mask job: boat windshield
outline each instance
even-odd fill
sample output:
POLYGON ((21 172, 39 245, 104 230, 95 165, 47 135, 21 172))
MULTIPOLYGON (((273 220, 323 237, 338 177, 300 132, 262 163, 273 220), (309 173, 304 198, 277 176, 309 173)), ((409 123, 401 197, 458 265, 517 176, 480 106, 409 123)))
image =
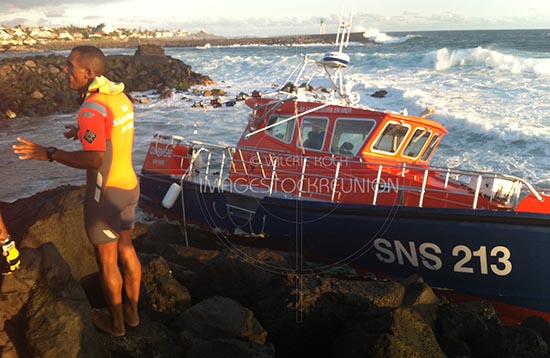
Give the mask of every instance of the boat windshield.
POLYGON ((426 161, 427 161, 434 149, 439 139, 439 135, 437 134, 435 135, 434 135, 428 147, 422 156, 421 160, 426 161))
POLYGON ((290 143, 292 139, 294 131, 295 123, 295 119, 287 120, 291 116, 273 116, 269 118, 268 126, 274 126, 266 130, 267 134, 280 140, 286 143, 290 143))
POLYGON ((339 118, 336 122, 333 133, 333 136, 331 144, 331 152, 334 153, 349 156, 355 156, 362 147, 369 136, 376 123, 374 119, 343 119, 339 118))
POLYGON ((378 138, 373 146, 373 150, 392 153, 396 153, 400 147, 409 130, 410 130, 410 126, 406 124, 399 122, 389 122, 384 129, 381 134, 378 138))
POLYGON ((414 133, 411 139, 403 151, 403 155, 407 157, 415 158, 419 156, 421 152, 432 133, 432 132, 424 128, 417 128, 414 133))

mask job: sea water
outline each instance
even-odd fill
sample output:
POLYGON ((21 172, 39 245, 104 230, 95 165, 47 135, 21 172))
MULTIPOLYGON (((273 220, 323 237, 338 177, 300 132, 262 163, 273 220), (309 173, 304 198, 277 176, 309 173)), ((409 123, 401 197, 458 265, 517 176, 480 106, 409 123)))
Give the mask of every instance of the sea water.
MULTIPOLYGON (((372 29, 365 33, 375 44, 352 43, 344 50, 351 58, 349 68, 345 70, 348 86, 361 97, 359 104, 378 109, 419 114, 429 105, 437 111, 431 118, 442 123, 449 130, 431 161, 433 165, 499 172, 523 177, 533 184, 550 188, 550 30, 449 31, 427 32, 385 33, 372 29), (388 92, 384 99, 369 96, 381 88, 388 92)), ((234 99, 241 91, 250 94, 254 89, 266 93, 282 85, 290 73, 307 55, 320 60, 323 54, 337 49, 334 45, 289 46, 243 46, 192 48, 165 48, 165 53, 190 65, 194 71, 211 77, 217 83, 209 88, 222 88, 226 93, 225 100, 234 99)), ((135 106, 136 113, 134 163, 138 172, 154 133, 175 134, 188 138, 231 145, 237 141, 247 122, 248 108, 241 102, 232 107, 211 108, 194 108, 192 103, 211 100, 189 92, 175 92, 172 98, 162 99, 150 92, 132 94, 137 97, 147 96, 152 100, 135 106)), ((75 122, 75 113, 34 118, 22 118, 0 121, 0 201, 10 201, 65 184, 83 184, 84 174, 81 170, 67 168, 57 163, 29 161, 20 161, 10 149, 16 137, 21 136, 45 145, 51 145, 70 150, 79 150, 79 144, 63 137, 64 126, 75 122)), ((136 49, 105 49, 106 54, 133 54, 136 49)))

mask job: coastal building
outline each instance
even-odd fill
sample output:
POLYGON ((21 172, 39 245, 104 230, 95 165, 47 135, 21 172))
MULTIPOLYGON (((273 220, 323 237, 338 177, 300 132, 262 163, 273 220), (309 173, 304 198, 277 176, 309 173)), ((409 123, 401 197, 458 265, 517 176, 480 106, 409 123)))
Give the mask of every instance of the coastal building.
POLYGON ((0 28, 0 40, 8 40, 12 37, 11 36, 4 28, 0 28))
POLYGON ((62 31, 61 33, 60 31, 58 38, 61 40, 74 40, 74 36, 67 31, 62 31))

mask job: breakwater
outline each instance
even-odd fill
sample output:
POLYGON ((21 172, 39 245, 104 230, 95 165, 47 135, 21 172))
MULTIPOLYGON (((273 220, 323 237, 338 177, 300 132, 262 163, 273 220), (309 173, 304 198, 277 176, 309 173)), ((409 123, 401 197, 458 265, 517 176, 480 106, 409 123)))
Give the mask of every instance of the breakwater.
MULTIPOLYGON (((320 43, 327 44, 335 42, 336 34, 330 34, 290 35, 284 36, 262 37, 246 37, 232 38, 210 35, 167 38, 152 38, 140 39, 134 38, 122 39, 88 39, 73 41, 62 40, 50 41, 44 44, 38 44, 32 47, 24 46, 9 48, 10 51, 22 50, 27 51, 64 50, 70 49, 77 45, 91 45, 103 48, 120 48, 137 47, 141 45, 155 45, 163 47, 191 47, 218 46, 234 46, 238 45, 242 46, 259 45, 298 45, 320 43)), ((371 40, 363 36, 363 32, 355 32, 350 34, 349 41, 368 44, 371 40)))

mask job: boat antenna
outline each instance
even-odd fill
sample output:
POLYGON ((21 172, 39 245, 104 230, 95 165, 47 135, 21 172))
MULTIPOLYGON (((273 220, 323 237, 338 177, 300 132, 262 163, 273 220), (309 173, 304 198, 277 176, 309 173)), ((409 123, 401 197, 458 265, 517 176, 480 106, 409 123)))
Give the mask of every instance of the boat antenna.
POLYGON ((350 16, 349 23, 343 20, 343 16, 341 12, 339 22, 335 44, 339 46, 339 52, 342 53, 343 48, 347 47, 348 45, 351 32, 351 26, 352 24, 353 12, 350 16))
MULTIPOLYGON (((340 41, 340 36, 342 24, 342 13, 340 13, 339 21, 339 25, 337 29, 337 32, 335 42, 336 45, 339 45, 340 41)), ((341 46, 340 49, 340 53, 342 49, 342 47, 341 46)))

